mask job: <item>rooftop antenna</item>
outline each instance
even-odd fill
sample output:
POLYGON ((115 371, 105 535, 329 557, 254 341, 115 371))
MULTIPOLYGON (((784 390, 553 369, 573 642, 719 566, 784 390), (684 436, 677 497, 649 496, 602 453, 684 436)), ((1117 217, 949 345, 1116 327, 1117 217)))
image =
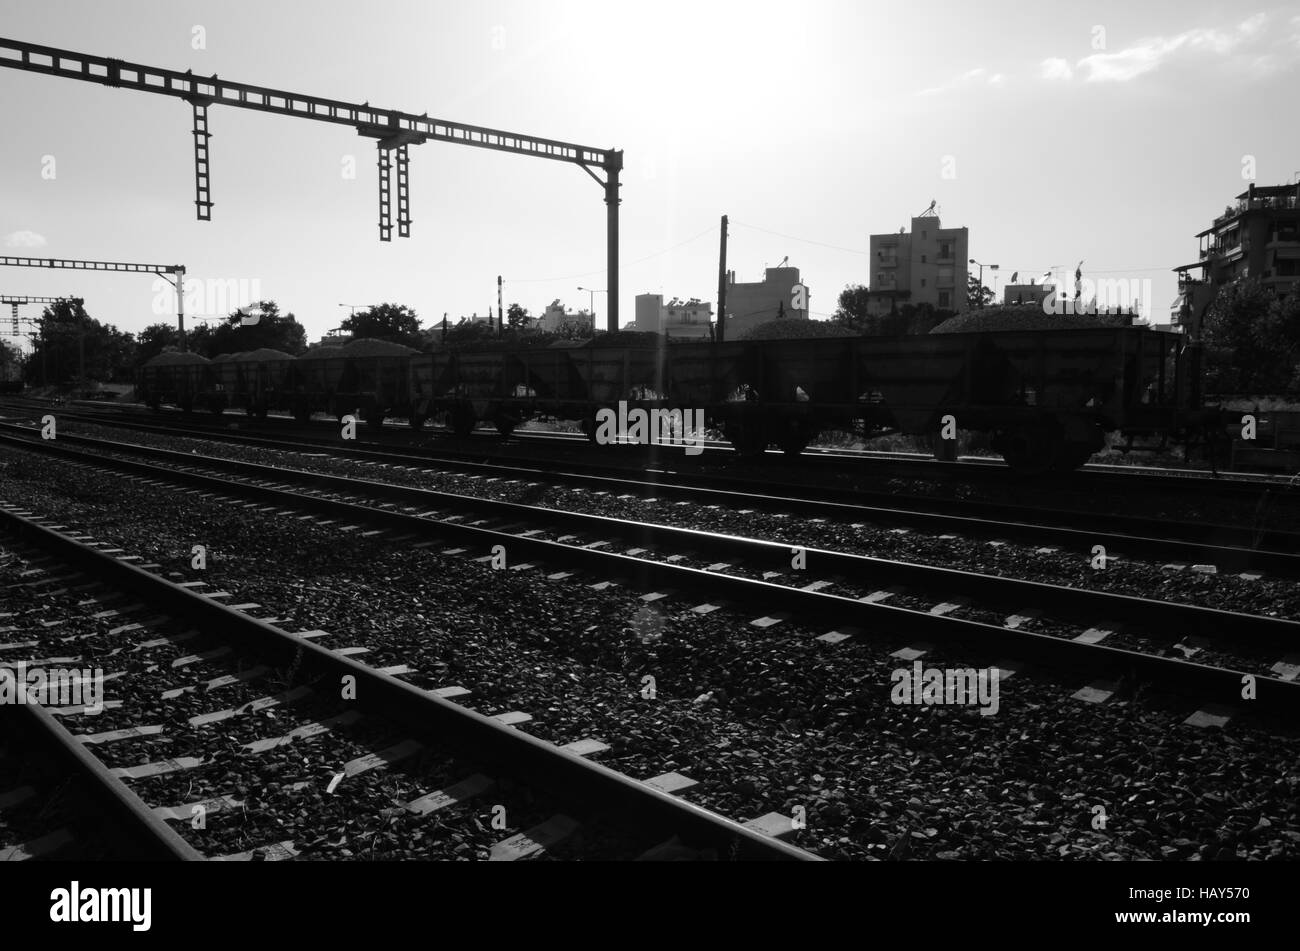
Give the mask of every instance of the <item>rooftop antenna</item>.
POLYGON ((937 204, 937 200, 932 200, 928 208, 917 217, 928 217, 937 216, 936 206, 937 204))

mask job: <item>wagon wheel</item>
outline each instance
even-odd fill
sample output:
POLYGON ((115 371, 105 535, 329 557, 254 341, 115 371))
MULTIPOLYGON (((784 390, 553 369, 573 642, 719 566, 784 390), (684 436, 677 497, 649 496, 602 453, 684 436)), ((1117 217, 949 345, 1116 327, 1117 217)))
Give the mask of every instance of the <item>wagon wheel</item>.
POLYGON ((502 416, 497 416, 494 421, 495 426, 498 432, 503 439, 510 437, 515 429, 517 424, 517 420, 502 416))
POLYGON ((588 442, 593 444, 597 442, 598 423, 594 417, 587 417, 582 420, 580 424, 580 428, 587 438, 588 442))
POLYGON ((746 457, 754 457, 761 456, 766 450, 769 440, 764 426, 761 420, 728 423, 725 429, 726 436, 739 456, 746 457))
POLYGON ((1072 472, 1084 465, 1091 457, 1094 451, 1093 447, 1086 443, 1063 443, 1052 466, 1055 471, 1062 472, 1072 472))
POLYGON ((796 421, 790 421, 785 426, 776 442, 786 456, 791 458, 798 457, 803 451, 816 433, 815 429, 796 421))
POLYGON ((450 426, 454 435, 460 438, 466 438, 470 436, 477 423, 477 418, 472 408, 463 404, 456 407, 450 414, 450 426))
POLYGON ((774 441, 786 456, 791 458, 798 457, 806 447, 809 439, 801 426, 796 421, 788 421, 779 426, 774 441))
POLYGON ((294 407, 293 414, 295 420, 300 424, 306 424, 310 421, 312 414, 310 407, 298 405, 294 407))
POLYGON ((1023 429, 1001 434, 997 446, 1008 466, 1018 474, 1032 476, 1042 475, 1052 470, 1061 454, 1064 445, 1056 434, 1042 429, 1023 429))
POLYGON ((419 430, 423 428, 427 420, 427 416, 417 413, 412 413, 409 418, 408 422, 412 429, 419 430))
POLYGON ((384 411, 378 408, 374 408, 366 411, 365 418, 366 423, 369 428, 377 431, 382 429, 383 424, 385 417, 384 411))

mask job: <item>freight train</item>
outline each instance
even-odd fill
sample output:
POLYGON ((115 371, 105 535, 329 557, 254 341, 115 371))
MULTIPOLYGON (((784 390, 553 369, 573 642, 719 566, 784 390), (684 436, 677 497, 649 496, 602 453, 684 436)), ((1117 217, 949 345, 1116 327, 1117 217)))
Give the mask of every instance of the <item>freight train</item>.
POLYGON ((824 337, 808 339, 674 342, 653 334, 623 332, 532 347, 501 341, 420 351, 365 339, 340 347, 318 347, 296 358, 273 350, 229 355, 210 361, 193 354, 166 353, 144 364, 139 377, 139 397, 155 409, 164 403, 219 413, 234 406, 258 417, 277 409, 305 422, 313 413, 357 414, 375 428, 388 417, 404 417, 417 429, 436 416, 462 437, 486 421, 508 436, 521 422, 538 418, 576 421, 594 441, 598 411, 620 407, 701 411, 708 426, 722 431, 740 454, 758 454, 773 445, 796 457, 818 434, 835 429, 871 437, 893 433, 938 437, 960 430, 984 432, 1012 469, 1028 474, 1074 470, 1105 444, 1107 434, 1194 443, 1224 432, 1220 411, 1201 405, 1199 350, 1182 335, 1138 326, 1069 329, 978 332, 889 337, 824 337))

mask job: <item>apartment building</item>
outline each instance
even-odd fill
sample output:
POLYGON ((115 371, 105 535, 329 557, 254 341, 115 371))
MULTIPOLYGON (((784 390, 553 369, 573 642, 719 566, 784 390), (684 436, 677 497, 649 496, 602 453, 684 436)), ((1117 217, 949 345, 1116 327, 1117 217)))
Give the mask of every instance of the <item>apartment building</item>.
POLYGON ((765 269, 764 279, 759 282, 745 283, 736 281, 736 271, 727 273, 725 340, 738 340, 755 327, 781 317, 806 320, 809 316, 809 289, 802 283, 798 267, 781 266, 765 269))
POLYGON ((685 301, 673 297, 666 306, 662 294, 641 294, 636 297, 634 330, 645 332, 663 333, 675 338, 699 338, 706 339, 711 335, 713 316, 712 305, 695 298, 685 301))
POLYGON ((886 314, 896 306, 928 304, 937 309, 961 312, 967 309, 968 259, 968 228, 943 228, 936 212, 928 211, 911 219, 911 232, 900 229, 898 234, 875 234, 870 236, 869 253, 868 311, 874 314, 886 314))
POLYGON ((1200 244, 1198 261, 1174 268, 1178 275, 1179 291, 1171 307, 1171 323, 1196 336, 1206 309, 1221 286, 1243 278, 1253 278, 1278 293, 1286 293, 1300 287, 1300 181, 1295 184, 1259 187, 1252 183, 1209 227, 1197 235, 1200 244))
POLYGON ((586 309, 575 312, 569 311, 556 298, 536 319, 536 326, 545 331, 557 331, 566 324, 581 326, 593 330, 595 323, 595 315, 586 309))

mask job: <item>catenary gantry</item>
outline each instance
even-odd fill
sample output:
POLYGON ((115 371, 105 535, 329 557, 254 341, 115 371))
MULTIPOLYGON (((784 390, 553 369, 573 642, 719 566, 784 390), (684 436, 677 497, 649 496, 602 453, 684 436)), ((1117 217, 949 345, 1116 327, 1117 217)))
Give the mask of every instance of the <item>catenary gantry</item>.
POLYGON ((192 105, 196 191, 195 204, 199 220, 210 220, 212 205, 210 181, 208 107, 215 104, 350 126, 363 136, 377 139, 381 241, 392 240, 392 151, 396 151, 398 235, 404 238, 410 235, 409 146, 434 140, 576 164, 603 187, 607 212, 607 258, 609 298, 608 329, 618 328, 618 238, 619 178, 623 165, 623 151, 598 149, 560 141, 470 125, 399 111, 263 87, 192 73, 143 65, 0 37, 0 66, 169 96, 185 100, 192 105))

